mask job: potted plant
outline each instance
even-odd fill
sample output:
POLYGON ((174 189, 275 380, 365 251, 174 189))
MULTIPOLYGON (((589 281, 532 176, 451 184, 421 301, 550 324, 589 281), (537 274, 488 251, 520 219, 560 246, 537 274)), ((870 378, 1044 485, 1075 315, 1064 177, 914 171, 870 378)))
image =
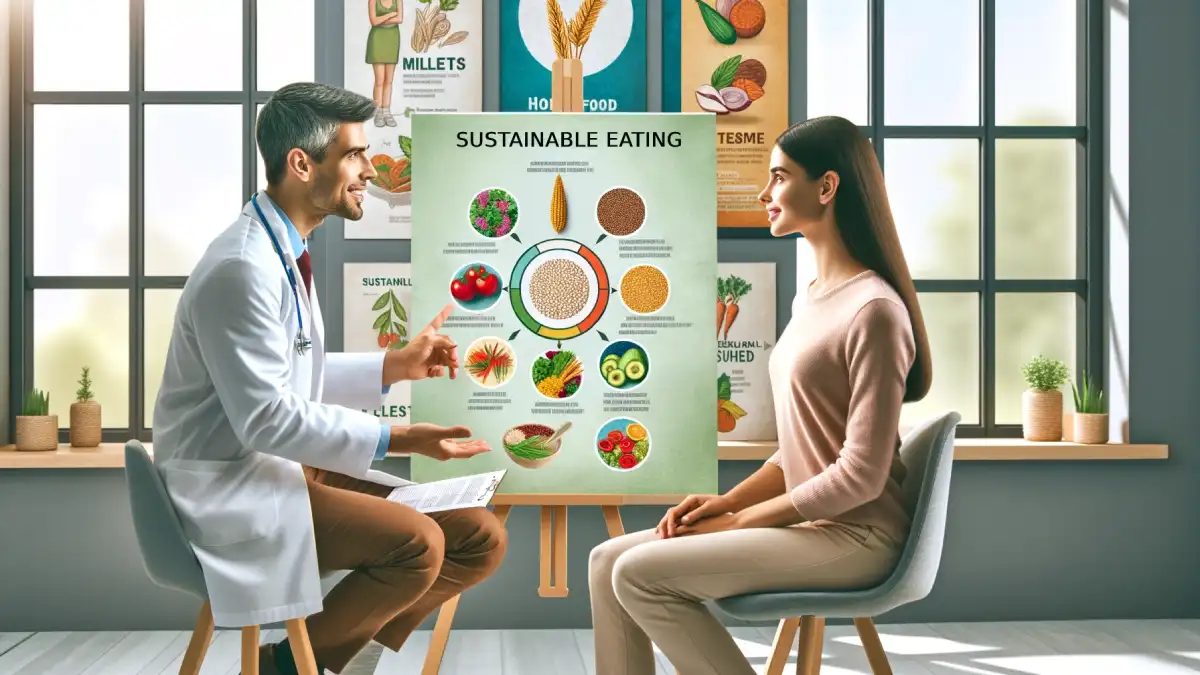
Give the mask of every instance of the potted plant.
POLYGON ((16 449, 20 451, 37 451, 58 450, 58 417, 49 413, 49 394, 34 388, 26 397, 20 415, 16 416, 15 435, 16 449))
POLYGON ((70 427, 69 431, 70 445, 74 447, 96 447, 100 445, 102 428, 100 404, 94 400, 91 388, 90 367, 84 366, 79 383, 79 388, 76 393, 77 400, 70 405, 70 427))
POLYGON ((1063 400, 1061 388, 1068 378, 1069 374, 1066 364, 1061 361, 1038 355, 1025 364, 1021 369, 1028 388, 1022 395, 1022 418, 1024 439, 1032 441, 1060 441, 1063 436, 1063 400))
POLYGON ((1108 423, 1108 416, 1103 391, 1092 382, 1090 382, 1085 372, 1082 378, 1081 387, 1077 388, 1072 382, 1075 413, 1073 420, 1074 441, 1078 443, 1091 444, 1098 444, 1107 443, 1109 434, 1108 423))

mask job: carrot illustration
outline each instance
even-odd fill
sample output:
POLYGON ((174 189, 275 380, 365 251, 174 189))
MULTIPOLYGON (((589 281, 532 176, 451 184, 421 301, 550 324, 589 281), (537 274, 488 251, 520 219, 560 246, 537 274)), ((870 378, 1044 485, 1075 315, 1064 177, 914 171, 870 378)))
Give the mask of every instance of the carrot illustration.
POLYGON ((717 336, 720 337, 722 325, 724 322, 726 311, 726 304, 724 301, 726 294, 726 280, 722 278, 718 277, 717 282, 717 336))
POLYGON ((733 325, 740 310, 738 303, 752 288, 752 285, 736 275, 727 280, 727 288, 730 292, 730 297, 725 315, 724 334, 723 339, 728 340, 729 331, 733 325))
POLYGON ((728 340, 728 336, 729 330, 732 324, 740 310, 737 304, 730 304, 726 314, 727 320, 724 329, 724 340, 728 340))

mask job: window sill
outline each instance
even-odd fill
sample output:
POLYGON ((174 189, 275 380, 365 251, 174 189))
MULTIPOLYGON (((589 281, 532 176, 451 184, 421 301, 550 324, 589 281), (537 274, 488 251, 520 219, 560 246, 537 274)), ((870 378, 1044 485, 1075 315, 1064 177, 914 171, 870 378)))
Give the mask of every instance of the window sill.
MULTIPOLYGON (((1121 460, 1163 460, 1169 458, 1168 446, 1164 444, 1132 444, 1114 443, 1091 445, 1066 442, 1031 442, 1020 439, 986 439, 966 438, 955 441, 955 459, 961 461, 1098 461, 1121 460)), ((97 448, 75 448, 63 443, 56 451, 17 452, 14 445, 0 446, 0 469, 120 469, 124 467, 124 443, 103 443, 97 448)), ((720 441, 718 455, 721 461, 763 461, 772 455, 778 447, 776 442, 720 441)), ((405 454, 389 454, 389 457, 403 457, 405 454)), ((147 450, 152 452, 152 444, 146 444, 147 450)))

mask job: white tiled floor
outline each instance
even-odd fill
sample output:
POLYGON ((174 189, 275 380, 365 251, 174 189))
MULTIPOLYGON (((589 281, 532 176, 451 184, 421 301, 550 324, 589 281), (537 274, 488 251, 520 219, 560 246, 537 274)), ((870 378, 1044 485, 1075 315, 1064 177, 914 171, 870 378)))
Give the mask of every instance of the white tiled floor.
MULTIPOLYGON (((1200 672, 1200 620, 1001 623, 883 624, 878 627, 895 675, 1181 675, 1200 672)), ((184 631, 92 633, 0 633, 0 675, 167 675, 176 673, 189 636, 184 631)), ((585 630, 506 631, 453 631, 439 675, 594 675, 591 631, 585 630)), ((406 675, 419 673, 431 634, 421 631, 397 654, 372 644, 343 675, 406 675)), ((852 626, 828 626, 821 675, 867 675, 871 674, 852 626)), ((239 634, 231 631, 218 631, 205 659, 202 675, 238 675, 239 634)), ((773 635, 773 628, 736 628, 731 631, 756 669, 763 673, 773 635)), ((659 673, 674 674, 674 668, 659 654, 659 673)), ((281 640, 283 631, 266 631, 263 640, 281 640)))

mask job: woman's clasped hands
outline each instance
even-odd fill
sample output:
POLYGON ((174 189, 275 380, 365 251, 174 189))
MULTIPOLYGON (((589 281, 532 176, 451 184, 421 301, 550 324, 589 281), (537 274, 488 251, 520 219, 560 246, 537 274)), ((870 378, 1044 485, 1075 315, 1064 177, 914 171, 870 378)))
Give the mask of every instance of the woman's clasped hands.
POLYGON ((731 512, 730 503, 723 495, 689 495, 677 505, 668 510, 656 528, 656 534, 662 539, 740 529, 741 525, 736 513, 731 512))

